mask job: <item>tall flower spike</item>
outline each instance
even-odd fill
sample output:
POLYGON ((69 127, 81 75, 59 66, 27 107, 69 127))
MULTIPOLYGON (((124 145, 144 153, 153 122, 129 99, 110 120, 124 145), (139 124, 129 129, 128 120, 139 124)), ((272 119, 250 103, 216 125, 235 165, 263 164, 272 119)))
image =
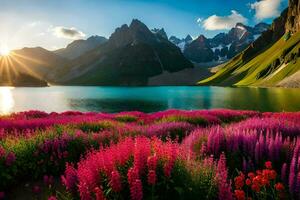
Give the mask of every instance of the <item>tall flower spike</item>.
POLYGON ((95 194, 96 200, 105 200, 106 199, 104 195, 102 190, 98 187, 96 187, 94 191, 95 191, 95 194))
POLYGON ((78 179, 77 175, 77 171, 76 170, 71 164, 67 163, 66 165, 65 176, 61 176, 61 178, 63 185, 65 185, 68 191, 73 192, 75 191, 78 179))
POLYGON ((285 184, 287 180, 286 173, 287 175, 287 165, 285 162, 282 166, 281 173, 281 179, 285 184))
POLYGON ((114 170, 116 171, 112 171, 111 176, 111 186, 113 190, 113 191, 118 192, 120 192, 122 190, 121 177, 118 171, 114 170))
POLYGON ((226 162, 226 158, 224 153, 222 153, 218 162, 217 169, 217 177, 219 192, 219 200, 231 200, 233 199, 233 195, 231 189, 231 185, 227 180, 228 177, 227 173, 226 162))

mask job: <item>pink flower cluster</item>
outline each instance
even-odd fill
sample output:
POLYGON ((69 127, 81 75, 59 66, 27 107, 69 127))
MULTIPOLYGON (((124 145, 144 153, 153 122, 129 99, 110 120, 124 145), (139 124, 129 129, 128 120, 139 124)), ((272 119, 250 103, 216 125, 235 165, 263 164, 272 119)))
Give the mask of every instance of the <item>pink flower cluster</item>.
MULTIPOLYGON (((23 112, 0 118, 0 165, 2 172, 1 177, 12 177, 16 182, 20 176, 25 178, 30 170, 37 169, 35 175, 41 178, 45 174, 58 174, 65 169, 65 174, 60 178, 68 191, 74 195, 79 195, 81 199, 109 199, 118 197, 125 194, 129 198, 137 200, 147 198, 147 194, 155 188, 172 180, 182 165, 189 171, 191 177, 202 170, 213 174, 212 182, 218 189, 219 199, 233 199, 230 177, 232 172, 237 168, 245 173, 262 167, 267 160, 272 162, 274 170, 281 172, 278 176, 287 187, 294 199, 299 198, 300 174, 300 113, 262 113, 251 111, 219 110, 184 111, 176 110, 169 110, 155 113, 127 112, 113 114, 99 113, 84 113, 71 111, 62 113, 47 113, 39 111, 23 112), (17 171, 9 170, 8 166, 18 166, 17 171), (26 158, 33 164, 26 166, 26 158), (212 158, 220 158, 217 162, 212 158)), ((44 182, 49 186, 53 184, 53 176, 44 176, 44 182)), ((0 185, 8 189, 11 179, 6 178, 0 185)))
POLYGON ((186 122, 166 122, 168 123, 153 124, 146 128, 145 132, 146 136, 151 137, 155 136, 156 137, 174 137, 174 135, 178 137, 180 136, 182 137, 189 134, 190 131, 193 130, 194 126, 186 122))
POLYGON ((216 178, 218 183, 219 195, 219 200, 233 200, 233 197, 231 189, 231 182, 228 181, 228 171, 226 165, 226 158, 224 153, 223 152, 220 156, 220 158, 217 165, 217 174, 216 178))
POLYGON ((169 142, 164 143, 158 139, 150 139, 143 137, 138 137, 136 138, 127 138, 123 141, 108 148, 98 151, 93 151, 88 154, 86 158, 78 163, 78 168, 76 171, 72 166, 68 165, 65 174, 62 178, 64 184, 68 190, 73 190, 78 184, 78 189, 81 199, 90 199, 99 193, 105 185, 98 184, 106 179, 103 177, 108 177, 109 181, 108 185, 116 193, 121 192, 127 186, 130 190, 131 199, 138 200, 143 199, 143 188, 142 177, 147 177, 147 181, 148 185, 155 185, 158 177, 156 175, 158 163, 161 163, 164 173, 167 178, 171 176, 176 160, 181 159, 180 148, 178 144, 169 142), (125 170, 127 165, 129 165, 126 178, 129 186, 124 185, 122 184, 126 181, 119 171, 120 167, 125 170))
POLYGON ((200 156, 214 154, 212 155, 219 156, 223 152, 232 157, 237 161, 231 169, 237 168, 241 169, 245 172, 254 170, 258 167, 263 166, 266 160, 270 161, 274 164, 274 168, 281 173, 281 180, 289 186, 290 193, 296 198, 300 198, 300 192, 299 188, 300 184, 300 118, 298 113, 293 114, 287 113, 277 114, 267 114, 261 118, 254 117, 241 122, 224 127, 217 126, 215 127, 204 129, 205 128, 193 130, 190 135, 186 137, 182 143, 184 147, 195 152, 200 156))

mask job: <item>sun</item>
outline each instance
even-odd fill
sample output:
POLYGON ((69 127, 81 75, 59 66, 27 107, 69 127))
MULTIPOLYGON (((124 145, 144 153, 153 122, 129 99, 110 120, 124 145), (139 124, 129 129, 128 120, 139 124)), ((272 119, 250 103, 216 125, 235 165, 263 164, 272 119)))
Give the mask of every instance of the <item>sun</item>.
POLYGON ((0 49, 0 55, 3 56, 8 56, 10 53, 10 49, 6 46, 1 46, 0 49))

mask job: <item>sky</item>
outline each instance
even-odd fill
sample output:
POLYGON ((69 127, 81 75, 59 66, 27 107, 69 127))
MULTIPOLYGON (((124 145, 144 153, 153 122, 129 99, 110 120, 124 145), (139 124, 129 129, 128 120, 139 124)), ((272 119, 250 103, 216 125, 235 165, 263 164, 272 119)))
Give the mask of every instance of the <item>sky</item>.
POLYGON ((201 33, 207 37, 212 37, 220 32, 226 32, 238 22, 253 26, 260 22, 264 22, 271 23, 288 4, 288 0, 104 0, 0 0, 0 48, 16 49, 24 47, 33 47, 40 46, 52 50, 64 47, 69 43, 76 39, 85 39, 93 35, 98 35, 108 37, 113 33, 115 29, 125 23, 129 24, 133 18, 138 19, 145 23, 150 29, 155 28, 164 28, 169 36, 173 35, 182 38, 189 34, 193 37, 198 37, 201 33))

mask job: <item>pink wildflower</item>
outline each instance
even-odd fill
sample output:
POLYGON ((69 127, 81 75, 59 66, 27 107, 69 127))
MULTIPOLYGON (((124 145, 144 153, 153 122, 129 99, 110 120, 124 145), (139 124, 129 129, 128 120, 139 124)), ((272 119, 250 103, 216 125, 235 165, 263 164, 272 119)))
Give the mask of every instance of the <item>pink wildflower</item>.
POLYGON ((111 185, 112 189, 116 192, 120 192, 122 189, 121 181, 121 177, 118 171, 114 170, 116 171, 112 171, 111 176, 111 185))

